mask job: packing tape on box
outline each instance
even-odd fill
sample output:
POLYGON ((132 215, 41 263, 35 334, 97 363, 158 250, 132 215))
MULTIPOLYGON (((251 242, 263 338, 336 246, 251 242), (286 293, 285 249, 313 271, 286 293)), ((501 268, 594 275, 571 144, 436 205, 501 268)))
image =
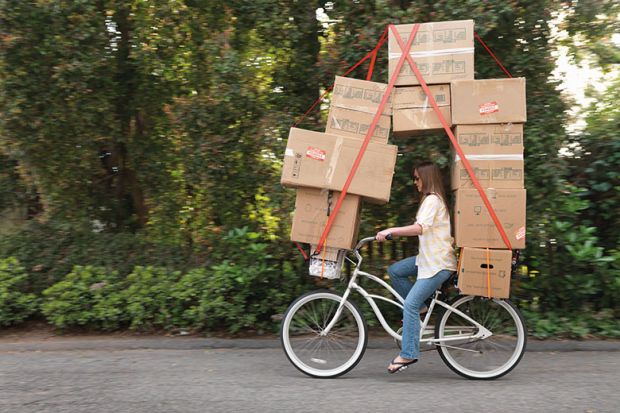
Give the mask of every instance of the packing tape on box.
MULTIPOLYGON (((411 58, 420 57, 425 57, 438 56, 458 54, 469 54, 474 53, 474 48, 463 48, 447 49, 435 50, 410 52, 411 58)), ((388 52, 389 59, 399 59, 402 55, 402 51, 400 52, 388 52)))
MULTIPOLYGON (((468 160, 524 160, 523 154, 482 154, 480 155, 467 155, 468 160)), ((460 156, 457 153, 455 156, 455 163, 461 160, 460 156)))
MULTIPOLYGON (((371 108, 358 105, 351 104, 347 104, 338 102, 339 103, 333 103, 333 107, 341 109, 345 109, 353 111, 366 113, 370 114, 375 115, 376 111, 376 108, 371 108)), ((389 116, 389 114, 383 112, 381 116, 389 116)), ((391 101, 391 97, 388 101, 389 104, 391 101)))

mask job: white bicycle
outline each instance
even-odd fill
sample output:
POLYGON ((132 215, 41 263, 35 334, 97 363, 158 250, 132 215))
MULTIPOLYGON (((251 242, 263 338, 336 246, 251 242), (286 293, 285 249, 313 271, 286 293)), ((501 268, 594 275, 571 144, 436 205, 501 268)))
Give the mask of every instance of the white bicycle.
MULTIPOLYGON (((375 237, 361 239, 353 251, 357 260, 354 271, 343 294, 328 290, 322 290, 306 293, 294 301, 284 314, 281 329, 281 342, 287 357, 296 368, 307 375, 318 378, 333 378, 347 373, 359 363, 366 349, 368 340, 368 328, 363 314, 355 303, 350 300, 351 291, 357 291, 366 299, 385 331, 392 336, 399 346, 403 336, 389 326, 375 300, 382 300, 403 309, 404 299, 389 285, 377 276, 361 271, 362 258, 358 250, 375 237), (379 284, 390 292, 397 300, 369 293, 356 282, 360 276, 379 284)), ((525 351, 527 338, 527 331, 521 312, 508 300, 459 295, 448 303, 440 300, 456 277, 452 277, 434 293, 421 326, 420 345, 435 346, 446 365, 459 375, 471 379, 496 379, 510 372, 520 361, 525 351), (440 309, 434 327, 428 324, 435 309, 440 309)))

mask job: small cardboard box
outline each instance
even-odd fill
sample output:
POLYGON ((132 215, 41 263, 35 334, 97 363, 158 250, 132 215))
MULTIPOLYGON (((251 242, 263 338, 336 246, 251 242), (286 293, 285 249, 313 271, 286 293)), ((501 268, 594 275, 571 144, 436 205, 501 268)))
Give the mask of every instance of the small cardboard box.
MULTIPOLYGON (((483 188, 519 189, 524 187, 524 166, 523 155, 467 155, 467 159, 472 167, 474 174, 483 188)), ((451 181, 451 189, 474 188, 473 182, 463 164, 463 162, 457 154, 452 166, 451 181)))
MULTIPOLYGON (((418 68, 427 84, 444 84, 456 79, 474 79, 474 20, 461 20, 430 23, 422 23, 411 46, 410 55, 418 68)), ((397 64, 402 54, 401 48, 390 29, 388 43, 389 59, 388 64, 389 78, 391 79, 396 69, 397 64)), ((400 86, 420 84, 409 64, 405 61, 395 84, 400 86)), ((406 24, 395 26, 404 44, 406 44, 414 24, 406 24)))
POLYGON ((508 298, 510 291, 512 252, 511 250, 491 250, 475 248, 462 248, 460 254, 461 254, 458 278, 458 287, 463 294, 499 298, 508 298))
MULTIPOLYGON (((340 191, 343 187, 361 148, 362 140, 336 135, 292 128, 290 132, 284 159, 281 180, 282 185, 293 187, 305 187, 322 188, 340 191)), ((392 181, 397 154, 397 147, 393 145, 382 144, 370 142, 362 158, 359 166, 347 192, 351 194, 362 196, 372 202, 381 204, 389 201, 392 181)))
MULTIPOLYGON (((327 190, 310 188, 297 188, 297 194, 291 232, 291 241, 314 244, 318 243, 332 211, 341 193, 327 190)), ((327 247, 338 249, 350 249, 356 245, 359 226, 359 217, 361 206, 361 200, 359 196, 347 194, 338 212, 326 241, 327 247)))
MULTIPOLYGON (((327 123, 326 132, 355 138, 364 139, 381 102, 387 88, 386 84, 357 79, 336 76, 327 123)), ((371 139, 372 142, 387 143, 390 129, 390 100, 387 101, 371 139)))
MULTIPOLYGON (((507 248, 488 211, 480 195, 476 189, 459 189, 456 193, 454 222, 456 246, 461 247, 507 248)), ((526 201, 526 189, 494 189, 488 188, 485 192, 510 242, 513 249, 525 249, 526 201)))
POLYGON ((492 155, 523 154, 524 147, 523 132, 523 124, 518 124, 508 123, 506 124, 493 124, 457 125, 453 128, 454 134, 461 148, 466 155, 492 155))
POLYGON ((525 78, 512 78, 506 79, 464 80, 456 80, 451 83, 452 123, 456 125, 465 124, 525 123, 527 119, 526 106, 526 83, 525 78))
MULTIPOLYGON (((406 133, 413 134, 423 131, 430 131, 443 130, 443 126, 431 105, 428 98, 421 86, 395 88, 392 105, 393 121, 393 129, 396 134, 402 135, 406 133)), ((451 125, 450 88, 449 84, 443 85, 431 85, 429 88, 441 112, 450 127, 451 125)))

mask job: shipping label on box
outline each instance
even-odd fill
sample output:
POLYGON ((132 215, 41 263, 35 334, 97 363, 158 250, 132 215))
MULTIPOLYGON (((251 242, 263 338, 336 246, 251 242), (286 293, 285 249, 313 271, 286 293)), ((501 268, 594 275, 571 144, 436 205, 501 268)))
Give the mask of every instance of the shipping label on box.
MULTIPOLYGON (((293 187, 309 187, 330 189, 338 191, 342 189, 357 157, 361 148, 362 140, 337 135, 292 128, 290 132, 284 159, 281 180, 282 185, 293 187)), ((370 142, 368 145, 349 188, 348 193, 362 196, 372 202, 379 203, 385 203, 389 200, 397 153, 397 146, 370 142)))
MULTIPOLYGON (((516 189, 524 188, 524 166, 523 155, 468 155, 467 158, 473 171, 475 176, 483 188, 493 188, 516 189)), ((452 189, 469 188, 474 188, 473 182, 462 161, 457 154, 455 160, 452 166, 451 183, 452 189)))
POLYGON ((457 125, 454 128, 454 134, 461 148, 466 155, 496 155, 523 154, 524 149, 523 130, 523 124, 506 123, 508 124, 501 124, 457 125))
MULTIPOLYGON (((476 189, 459 189, 456 193, 454 222, 456 245, 460 247, 474 247, 507 248, 480 195, 476 189)), ((485 192, 510 242, 513 249, 525 249, 526 201, 526 189, 486 189, 485 192)))
MULTIPOLYGON (((360 139, 365 139, 375 114, 373 114, 361 111, 343 108, 331 105, 329 112, 326 131, 328 133, 360 139)), ((385 115, 381 115, 371 138, 371 142, 386 144, 388 141, 391 123, 390 116, 385 115)))
POLYGON ((521 123, 526 122, 527 118, 526 107, 526 83, 525 78, 511 78, 506 79, 462 80, 455 80, 451 85, 452 117, 452 123, 456 125, 465 124, 482 124, 521 123))
MULTIPOLYGON (((443 130, 443 126, 431 105, 428 98, 420 86, 414 86, 412 87, 400 87, 394 89, 394 97, 392 105, 393 119, 393 129, 395 133, 415 133, 423 131, 443 130)), ((433 85, 429 86, 430 91, 447 123, 451 127, 450 92, 450 86, 447 84, 443 85, 433 85)))
MULTIPOLYGON (((448 83, 455 79, 474 79, 474 28, 473 20, 421 23, 410 50, 410 54, 414 62, 428 84, 448 83)), ((389 79, 394 73, 398 62, 403 52, 390 29, 388 42, 389 58, 388 65, 389 79)), ((396 85, 419 85, 418 81, 408 62, 405 62, 396 81, 396 85)), ((396 25, 398 32, 404 44, 406 44, 414 24, 396 25)))
POLYGON ((460 264, 458 278, 458 287, 463 294, 499 298, 508 298, 510 291, 512 252, 511 250, 500 250, 472 248, 461 248, 460 264))
MULTIPOLYGON (((340 194, 339 192, 310 188, 297 188, 297 194, 291 232, 291 241, 313 244, 318 244, 326 225, 340 194)), ((326 241, 328 247, 340 249, 352 249, 357 242, 359 223, 359 215, 361 207, 361 200, 359 196, 347 194, 339 210, 338 215, 334 221, 326 241)))

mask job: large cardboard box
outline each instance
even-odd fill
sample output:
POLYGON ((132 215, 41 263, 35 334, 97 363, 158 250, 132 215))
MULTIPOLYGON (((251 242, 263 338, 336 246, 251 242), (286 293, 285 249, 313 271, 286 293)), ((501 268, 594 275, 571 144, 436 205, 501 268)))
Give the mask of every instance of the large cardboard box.
MULTIPOLYGON (((364 139, 376 113, 387 88, 386 84, 357 79, 336 76, 327 123, 326 132, 355 138, 364 139)), ((390 129, 390 116, 391 112, 389 99, 380 118, 371 139, 372 142, 387 143, 390 129)))
MULTIPOLYGON (((524 166, 523 155, 517 154, 512 155, 466 155, 476 177, 483 188, 491 188, 514 189, 524 188, 524 166)), ((457 154, 452 165, 451 182, 452 189, 470 188, 474 188, 473 182, 464 166, 463 162, 457 154)))
MULTIPOLYGON (((393 129, 396 135, 412 134, 439 130, 443 130, 443 126, 431 105, 427 96, 421 86, 412 86, 410 87, 399 87, 394 89, 393 94, 392 110, 393 116, 393 129)), ((429 86, 430 91, 434 98, 442 115, 451 127, 450 84, 443 85, 433 85, 429 86)))
POLYGON ((510 291, 512 252, 511 250, 491 250, 475 248, 462 248, 460 254, 461 254, 458 278, 458 287, 463 294, 499 298, 508 298, 510 291))
MULTIPOLYGON (((321 236, 340 194, 340 193, 327 190, 310 188, 297 188, 297 194, 291 232, 291 241, 313 244, 318 244, 321 236)), ((338 249, 351 249, 357 242, 359 223, 359 216, 361 205, 361 200, 359 196, 347 194, 339 210, 326 241, 327 247, 338 249)))
POLYGON ((507 124, 487 124, 465 125, 457 125, 453 128, 454 134, 461 148, 466 155, 494 155, 523 154, 524 147, 523 130, 523 124, 505 123, 507 124))
MULTIPOLYGON (((473 189, 459 189, 456 193, 454 222, 456 245, 460 247, 473 247, 506 248, 505 244, 477 190, 473 189)), ((496 189, 488 188, 485 192, 508 237, 513 249, 525 249, 526 201, 526 189, 496 189)))
POLYGON ((526 106, 526 83, 525 78, 511 78, 506 79, 462 80, 456 80, 451 83, 452 123, 456 125, 463 124, 477 124, 522 123, 527 121, 526 106))
MULTIPOLYGON (((456 79, 474 79, 474 24, 473 20, 462 20, 428 23, 421 23, 410 50, 410 54, 427 84, 444 84, 456 79)), ((388 42, 389 58, 388 67, 390 80, 394 73, 402 51, 390 29, 388 42)), ((416 85, 420 84, 409 64, 406 60, 396 81, 396 85, 416 85)), ((395 26, 404 44, 406 44, 414 24, 406 24, 395 26)))
MULTIPOLYGON (((284 159, 281 182, 284 186, 324 188, 338 191, 342 189, 361 148, 362 140, 337 135, 292 128, 290 132, 284 159)), ((362 196, 372 202, 377 203, 385 203, 389 201, 392 181, 397 154, 397 146, 370 142, 366 150, 349 188, 348 193, 362 196)))

